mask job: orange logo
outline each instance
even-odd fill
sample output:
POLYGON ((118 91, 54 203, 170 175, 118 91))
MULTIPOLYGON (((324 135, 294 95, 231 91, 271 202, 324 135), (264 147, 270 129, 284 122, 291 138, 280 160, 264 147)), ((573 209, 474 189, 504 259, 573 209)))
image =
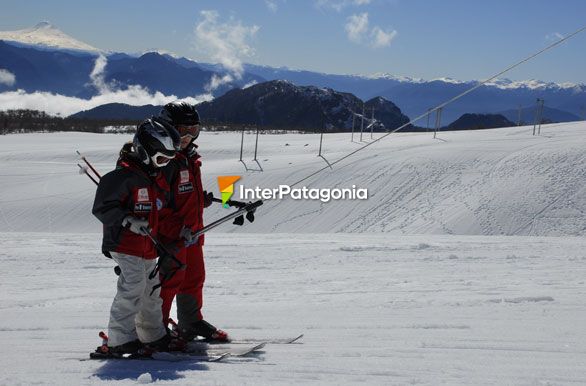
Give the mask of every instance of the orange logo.
POLYGON ((234 192, 234 183, 240 179, 240 176, 217 176, 223 207, 228 208, 227 202, 232 196, 234 192))

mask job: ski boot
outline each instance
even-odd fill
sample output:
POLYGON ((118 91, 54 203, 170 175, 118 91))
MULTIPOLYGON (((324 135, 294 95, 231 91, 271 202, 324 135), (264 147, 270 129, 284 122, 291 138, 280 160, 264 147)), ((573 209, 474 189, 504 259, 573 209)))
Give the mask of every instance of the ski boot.
POLYGON ((108 346, 108 336, 104 332, 100 332, 99 335, 102 340, 102 345, 97 347, 94 353, 90 353, 90 358, 96 359, 120 358, 125 357, 138 357, 142 355, 141 352, 143 345, 138 339, 120 345, 114 346, 108 346))
POLYGON ((230 342, 229 336, 226 332, 222 330, 217 328, 204 320, 200 320, 185 328, 181 328, 181 334, 182 338, 188 342, 194 340, 198 336, 203 337, 205 341, 209 342, 218 343, 226 343, 230 342))
POLYGON ((172 336, 168 331, 163 337, 155 341, 149 343, 145 343, 143 349, 142 349, 144 354, 149 355, 155 352, 160 352, 181 351, 185 350, 186 344, 184 340, 180 338, 172 336))

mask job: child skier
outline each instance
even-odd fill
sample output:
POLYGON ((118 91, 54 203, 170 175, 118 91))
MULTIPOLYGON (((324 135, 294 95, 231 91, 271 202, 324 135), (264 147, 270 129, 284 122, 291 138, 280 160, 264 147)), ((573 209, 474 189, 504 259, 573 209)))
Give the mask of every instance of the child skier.
POLYGON ((158 253, 148 234, 156 237, 159 213, 168 195, 169 187, 159 171, 174 157, 179 145, 179 137, 174 128, 164 122, 148 119, 138 126, 132 144, 126 144, 120 154, 116 169, 101 178, 96 194, 92 212, 104 224, 102 250, 104 254, 116 261, 120 268, 116 295, 111 306, 108 330, 109 338, 108 342, 109 352, 114 354, 135 353, 140 350, 163 351, 168 349, 171 339, 162 322, 161 305, 158 275, 154 272, 158 253))
POLYGON ((173 298, 177 296, 177 316, 181 338, 187 341, 193 340, 197 336, 216 341, 229 341, 228 334, 205 321, 201 311, 203 303, 203 289, 205 278, 205 268, 203 254, 203 235, 196 239, 191 239, 191 233, 203 228, 203 209, 211 204, 213 196, 202 189, 199 155, 194 140, 199 136, 199 115, 193 106, 186 103, 175 102, 165 105, 159 118, 174 126, 181 136, 181 149, 176 156, 163 171, 167 177, 171 190, 171 205, 162 211, 159 224, 159 233, 162 240, 178 247, 176 258, 186 265, 186 270, 178 270, 170 260, 161 265, 162 284, 161 295, 163 302, 163 321, 167 326, 173 298))

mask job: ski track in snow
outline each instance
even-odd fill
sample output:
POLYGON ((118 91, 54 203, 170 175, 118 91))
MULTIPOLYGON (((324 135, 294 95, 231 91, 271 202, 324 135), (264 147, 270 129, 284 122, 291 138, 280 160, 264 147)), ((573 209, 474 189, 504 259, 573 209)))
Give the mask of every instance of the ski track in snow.
POLYGON ((299 344, 266 346, 261 352, 242 358, 231 358, 219 363, 134 361, 130 362, 77 361, 99 345, 98 331, 106 328, 109 307, 116 287, 112 261, 99 254, 100 234, 40 233, 0 233, 2 270, 0 274, 0 336, 4 345, 12 349, 0 357, 0 384, 131 385, 146 371, 160 384, 186 385, 369 384, 402 385, 408 384, 491 385, 585 384, 586 380, 585 286, 586 268, 585 242, 583 238, 428 235, 418 236, 349 234, 233 234, 211 233, 206 237, 207 275, 205 317, 228 331, 236 338, 277 338, 306 334, 299 344))

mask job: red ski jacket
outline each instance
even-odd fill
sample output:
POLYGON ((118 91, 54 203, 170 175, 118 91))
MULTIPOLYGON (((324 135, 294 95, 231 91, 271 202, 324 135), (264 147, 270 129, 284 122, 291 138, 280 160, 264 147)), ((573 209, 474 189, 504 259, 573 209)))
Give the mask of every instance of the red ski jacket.
MULTIPOLYGON (((196 151, 196 146, 192 145, 186 149, 177 153, 175 157, 163 170, 171 191, 169 205, 160 212, 159 225, 159 233, 161 241, 167 244, 172 244, 180 248, 185 245, 180 237, 180 232, 184 226, 196 231, 203 227, 204 196, 201 179, 201 165, 200 156, 196 151)), ((199 239, 197 245, 203 245, 203 234, 199 239)))
POLYGON ((149 259, 155 259, 158 254, 153 243, 148 237, 135 234, 121 225, 124 218, 130 215, 148 220, 152 235, 157 236, 159 213, 168 200, 169 187, 166 181, 159 172, 148 171, 140 161, 128 157, 118 161, 116 169, 106 174, 100 179, 95 198, 92 212, 103 224, 103 235, 102 252, 109 257, 109 252, 117 252, 149 259))

